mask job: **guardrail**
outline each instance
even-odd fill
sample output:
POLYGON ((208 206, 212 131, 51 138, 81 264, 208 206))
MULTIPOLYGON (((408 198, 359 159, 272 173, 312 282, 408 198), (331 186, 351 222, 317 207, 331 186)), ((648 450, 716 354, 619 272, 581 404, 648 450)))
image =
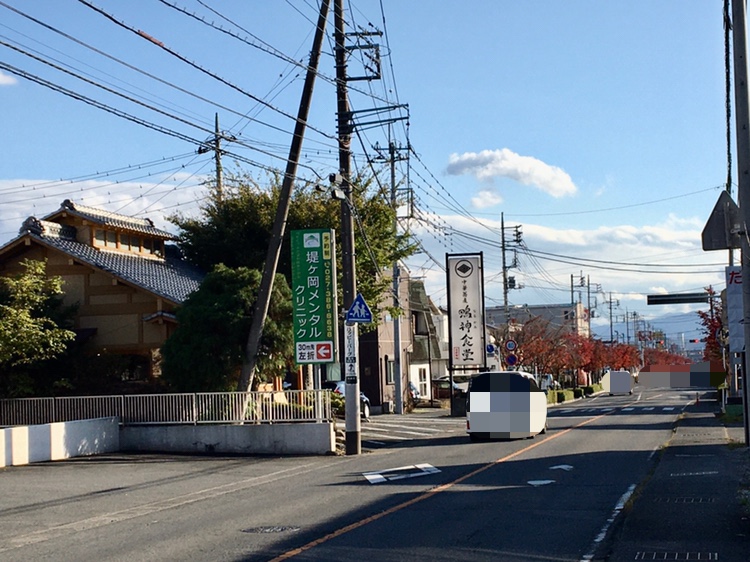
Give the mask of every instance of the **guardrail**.
POLYGON ((233 392, 67 397, 0 399, 0 426, 30 425, 117 416, 123 425, 168 424, 217 424, 315 422, 332 420, 330 390, 287 390, 275 392, 233 392))

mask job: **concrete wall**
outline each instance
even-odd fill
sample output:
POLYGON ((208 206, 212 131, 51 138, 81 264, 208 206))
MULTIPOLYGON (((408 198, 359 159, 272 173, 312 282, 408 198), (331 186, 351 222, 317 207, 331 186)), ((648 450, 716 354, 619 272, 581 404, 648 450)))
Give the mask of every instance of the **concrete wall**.
POLYGON ((24 465, 29 463, 63 459, 119 451, 120 445, 118 418, 101 418, 97 419, 6 428, 0 429, 0 467, 24 465))
POLYGON ((273 424, 221 425, 175 425, 123 426, 120 431, 120 447, 122 451, 149 452, 209 453, 297 455, 321 455, 335 452, 335 436, 333 423, 302 423, 286 424, 273 424))

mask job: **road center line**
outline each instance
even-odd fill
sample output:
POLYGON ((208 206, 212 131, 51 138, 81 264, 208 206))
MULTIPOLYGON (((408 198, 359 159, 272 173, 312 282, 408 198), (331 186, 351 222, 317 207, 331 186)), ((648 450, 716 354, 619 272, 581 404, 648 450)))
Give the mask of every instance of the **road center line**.
POLYGON ((493 467, 508 461, 552 440, 560 437, 575 429, 579 428, 602 418, 608 414, 603 414, 586 420, 562 431, 547 435, 544 439, 535 442, 528 446, 489 463, 474 470, 454 480, 431 489, 411 499, 396 505, 386 510, 370 516, 340 528, 318 539, 313 540, 302 546, 285 552, 274 558, 269 562, 280 562, 291 558, 349 532, 357 529, 386 516, 397 512, 447 490, 493 467))

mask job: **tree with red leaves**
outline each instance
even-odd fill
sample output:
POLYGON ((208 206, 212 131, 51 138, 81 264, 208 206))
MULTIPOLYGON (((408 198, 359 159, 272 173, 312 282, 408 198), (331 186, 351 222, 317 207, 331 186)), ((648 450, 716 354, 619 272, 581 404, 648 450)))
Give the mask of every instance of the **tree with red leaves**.
POLYGON ((710 286, 705 289, 709 296, 709 301, 710 307, 709 311, 696 311, 700 318, 705 344, 703 355, 703 361, 721 361, 723 357, 722 346, 720 339, 724 328, 722 320, 723 307, 720 299, 715 299, 716 291, 710 286))

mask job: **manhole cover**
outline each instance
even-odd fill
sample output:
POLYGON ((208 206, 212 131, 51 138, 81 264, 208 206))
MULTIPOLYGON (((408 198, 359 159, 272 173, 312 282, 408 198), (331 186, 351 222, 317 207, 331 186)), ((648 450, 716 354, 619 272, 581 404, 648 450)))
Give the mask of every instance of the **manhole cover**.
POLYGON ((241 531, 245 533, 260 534, 278 533, 295 532, 300 531, 300 528, 295 526, 260 526, 262 527, 257 527, 245 529, 241 531))

